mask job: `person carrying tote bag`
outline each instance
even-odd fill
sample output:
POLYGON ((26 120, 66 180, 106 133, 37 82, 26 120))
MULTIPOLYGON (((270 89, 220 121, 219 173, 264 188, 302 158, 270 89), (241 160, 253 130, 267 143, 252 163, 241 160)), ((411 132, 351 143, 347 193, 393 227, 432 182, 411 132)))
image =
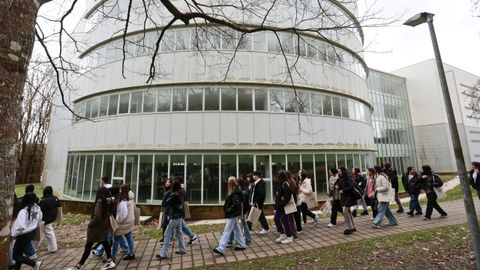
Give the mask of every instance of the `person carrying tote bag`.
POLYGON ((389 226, 395 226, 399 224, 397 220, 391 211, 389 207, 390 202, 395 199, 395 190, 388 179, 388 177, 382 170, 380 166, 374 166, 375 174, 375 189, 376 195, 378 202, 378 212, 373 222, 373 228, 380 229, 383 218, 386 216, 389 221, 389 226))
POLYGON ((313 223, 316 224, 318 223, 318 216, 311 212, 312 211, 308 210, 319 205, 316 200, 316 194, 313 192, 310 178, 307 178, 307 174, 305 170, 301 169, 298 173, 299 179, 300 179, 299 192, 300 208, 302 213, 303 219, 303 223, 306 224, 307 222, 307 216, 313 219, 313 223))
POLYGON ((292 199, 292 191, 288 183, 288 177, 286 171, 280 170, 277 177, 278 188, 275 199, 275 207, 274 220, 277 230, 280 235, 275 241, 279 243, 286 244, 292 243, 294 238, 293 237, 294 231, 292 213, 288 214, 285 213, 285 207, 292 199))

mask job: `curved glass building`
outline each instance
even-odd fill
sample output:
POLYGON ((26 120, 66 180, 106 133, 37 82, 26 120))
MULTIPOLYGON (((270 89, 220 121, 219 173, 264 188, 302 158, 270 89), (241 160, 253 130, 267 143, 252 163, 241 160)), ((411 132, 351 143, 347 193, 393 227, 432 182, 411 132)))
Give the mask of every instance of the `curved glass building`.
MULTIPOLYGON (((43 180, 69 199, 93 200, 101 175, 109 176, 114 184, 129 184, 135 193, 137 203, 160 204, 162 196, 162 183, 168 177, 183 176, 192 205, 221 204, 225 197, 227 176, 243 177, 254 170, 262 171, 267 184, 267 202, 272 202, 274 189, 272 181, 279 169, 287 169, 295 173, 301 168, 306 169, 313 182, 313 187, 321 198, 327 193, 327 168, 340 166, 365 168, 373 163, 375 147, 371 116, 373 110, 366 82, 368 70, 362 58, 363 34, 355 15, 356 1, 308 1, 297 7, 289 6, 287 0, 274 7, 267 20, 253 16, 243 16, 227 8, 215 7, 213 11, 238 20, 244 27, 255 28, 262 24, 275 28, 284 28, 296 24, 304 28, 313 27, 329 29, 318 34, 310 32, 266 31, 244 34, 221 26, 200 22, 191 25, 175 24, 168 30, 159 45, 155 63, 156 76, 153 83, 146 83, 158 36, 171 17, 164 7, 152 5, 149 10, 157 23, 146 22, 142 1, 134 1, 128 30, 123 41, 124 22, 111 18, 126 15, 128 1, 87 1, 87 12, 77 26, 77 33, 84 45, 79 51, 71 50, 71 58, 82 66, 82 75, 72 75, 69 82, 73 85, 66 97, 80 118, 75 118, 63 108, 55 108, 52 118, 43 180), (300 13, 308 19, 298 22, 291 18, 300 13), (122 58, 125 62, 122 75, 122 58)), ((272 5, 269 1, 258 2, 258 11, 272 5)), ((172 1, 181 8, 184 2, 172 1)))

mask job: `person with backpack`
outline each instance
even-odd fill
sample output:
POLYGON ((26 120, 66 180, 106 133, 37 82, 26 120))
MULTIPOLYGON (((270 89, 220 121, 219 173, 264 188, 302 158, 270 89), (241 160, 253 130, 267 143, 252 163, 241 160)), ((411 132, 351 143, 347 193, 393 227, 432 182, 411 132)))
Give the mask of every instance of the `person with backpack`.
POLYGON ((395 226, 399 224, 397 220, 391 211, 389 207, 389 203, 393 198, 393 193, 391 189, 393 188, 387 176, 379 165, 374 167, 375 173, 375 189, 376 195, 378 202, 378 212, 373 222, 373 228, 377 229, 381 229, 381 224, 385 215, 389 221, 389 226, 395 226))
POLYGON ((409 208, 409 212, 406 214, 412 217, 413 217, 414 213, 414 211, 416 211, 415 215, 422 215, 422 208, 418 200, 419 196, 422 186, 422 180, 418 175, 415 168, 411 167, 407 167, 407 177, 405 187, 410 197, 409 208))
POLYGON ((352 171, 352 179, 354 183, 355 191, 356 192, 362 195, 360 197, 357 201, 357 204, 353 206, 352 216, 355 217, 357 216, 357 210, 361 204, 363 211, 361 214, 362 216, 367 215, 368 215, 368 211, 367 209, 368 207, 364 198, 364 194, 366 186, 366 179, 361 173, 360 169, 358 168, 353 168, 352 171))
POLYGON ((288 175, 286 171, 280 170, 278 173, 277 180, 278 186, 275 198, 275 202, 274 221, 276 226, 277 232, 281 235, 274 242, 285 244, 293 243, 294 235, 293 213, 286 214, 285 210, 285 206, 289 203, 292 197, 293 193, 290 185, 288 181, 288 175))
MULTIPOLYGON (((46 186, 43 191, 43 198, 39 201, 39 205, 42 211, 43 217, 44 225, 43 229, 44 235, 47 241, 47 249, 49 253, 57 252, 57 243, 55 234, 52 223, 57 219, 57 215, 59 207, 61 207, 59 199, 53 195, 53 190, 51 186, 46 186)), ((43 239, 40 240, 35 248, 38 249, 43 239)))
POLYGON ((444 218, 447 217, 447 213, 441 208, 437 201, 437 195, 435 189, 444 185, 441 179, 438 175, 434 173, 429 165, 423 165, 422 168, 421 178, 426 182, 425 190, 427 198, 427 206, 425 215, 424 220, 427 221, 431 220, 431 216, 434 208, 436 210, 441 214, 440 218, 444 218))
POLYGON ((348 174, 348 172, 345 167, 339 167, 339 178, 334 188, 340 192, 340 201, 343 208, 343 212, 345 220, 345 227, 344 234, 347 235, 351 234, 356 231, 351 211, 351 207, 357 204, 358 195, 355 193, 353 180, 351 178, 348 174))
POLYGON ((395 191, 395 201, 398 206, 397 214, 398 213, 403 213, 404 211, 403 206, 398 196, 399 188, 398 178, 397 171, 393 168, 392 168, 390 163, 385 163, 384 166, 384 173, 387 175, 390 182, 392 186, 395 191))
POLYGON ((224 231, 221 237, 217 247, 213 249, 214 253, 224 256, 225 254, 225 249, 229 240, 231 234, 233 231, 237 246, 233 249, 236 251, 241 251, 246 249, 246 245, 243 236, 238 220, 242 214, 242 191, 237 185, 235 176, 229 176, 227 184, 227 194, 224 205, 224 212, 226 220, 224 231))
POLYGON ((27 192, 22 199, 20 210, 15 220, 11 229, 11 237, 16 240, 13 246, 12 256, 15 263, 12 269, 21 270, 22 264, 26 264, 36 270, 40 269, 41 261, 36 262, 23 254, 27 251, 27 247, 34 237, 39 223, 43 219, 41 208, 34 202, 38 199, 35 194, 31 192, 27 192))
MULTIPOLYGON (((246 181, 242 178, 240 177, 236 179, 236 183, 237 187, 241 190, 242 194, 241 201, 242 199, 242 213, 240 218, 241 224, 243 228, 245 236, 245 241, 246 245, 248 245, 252 242, 250 231, 247 224, 246 220, 248 212, 249 206, 247 186, 246 181)), ((234 232, 232 231, 229 242, 228 241, 227 247, 233 246, 232 245, 234 238, 234 232)))
POLYGON ((331 203, 331 210, 330 223, 326 226, 330 228, 331 228, 336 226, 337 218, 337 214, 338 212, 342 214, 343 214, 343 212, 340 201, 340 194, 339 190, 334 186, 336 186, 339 179, 338 172, 337 168, 332 168, 328 170, 330 175, 328 183, 329 185, 329 195, 331 203))
POLYGON ((307 205, 306 201, 308 197, 314 195, 311 183, 311 179, 307 178, 307 174, 305 170, 301 169, 298 173, 299 181, 299 199, 300 207, 303 219, 303 224, 306 225, 307 223, 307 216, 308 216, 313 219, 313 224, 317 224, 318 222, 318 215, 316 215, 310 211, 307 205))

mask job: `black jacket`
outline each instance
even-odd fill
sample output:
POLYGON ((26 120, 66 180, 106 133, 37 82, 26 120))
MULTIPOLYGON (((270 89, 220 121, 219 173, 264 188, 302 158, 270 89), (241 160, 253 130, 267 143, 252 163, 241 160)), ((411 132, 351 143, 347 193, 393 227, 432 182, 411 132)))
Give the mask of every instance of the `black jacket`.
POLYGON ((405 186, 406 191, 410 194, 420 194, 421 189, 425 186, 423 179, 417 174, 416 174, 411 178, 413 179, 408 180, 408 175, 407 178, 407 182, 405 186))
POLYGON ((399 189, 398 177, 397 172, 394 168, 390 168, 386 173, 388 176, 393 188, 394 188, 396 193, 398 193, 399 189))
POLYGON ((364 189, 365 190, 367 182, 366 177, 361 174, 359 174, 356 179, 356 182, 363 192, 364 189))
POLYGON ((177 192, 171 192, 169 198, 168 198, 166 203, 167 213, 169 219, 184 218, 184 209, 183 205, 184 201, 183 196, 182 196, 177 192))
POLYGON ((470 170, 469 173, 469 181, 471 185, 474 189, 476 189, 479 194, 479 198, 480 196, 480 172, 478 173, 477 174, 476 180, 472 178, 474 177, 473 176, 474 170, 470 170))
POLYGON ((407 173, 403 173, 401 177, 401 180, 404 188, 407 193, 408 191, 408 175, 407 173))
POLYGON ((428 175, 429 174, 426 174, 422 173, 422 177, 423 175, 427 175, 428 177, 426 181, 424 181, 424 188, 426 193, 433 193, 435 192, 434 188, 437 187, 441 187, 443 184, 442 180, 440 178, 437 174, 433 173, 428 175))
POLYGON ((341 197, 340 201, 342 206, 349 207, 356 205, 357 205, 357 201, 353 193, 354 184, 353 181, 350 176, 347 176, 343 175, 341 176, 340 176, 337 182, 338 187, 339 185, 339 190, 342 190, 341 197))
POLYGON ((287 205, 290 200, 292 195, 292 191, 290 187, 287 182, 284 182, 281 186, 279 190, 277 191, 275 199, 275 210, 284 212, 284 207, 287 205))
POLYGON ((56 220, 57 216, 58 207, 61 207, 60 202, 58 198, 52 195, 46 195, 40 200, 39 205, 41 209, 43 217, 42 220, 47 224, 53 223, 56 220))
POLYGON ((253 192, 252 197, 253 195, 253 201, 254 205, 258 206, 259 208, 263 208, 263 207, 265 200, 266 192, 265 185, 265 181, 262 179, 260 179, 258 183, 253 187, 253 192))
POLYGON ((242 191, 240 188, 236 187, 233 192, 229 195, 227 195, 224 205, 224 210, 225 218, 234 218, 240 216, 242 213, 242 191))

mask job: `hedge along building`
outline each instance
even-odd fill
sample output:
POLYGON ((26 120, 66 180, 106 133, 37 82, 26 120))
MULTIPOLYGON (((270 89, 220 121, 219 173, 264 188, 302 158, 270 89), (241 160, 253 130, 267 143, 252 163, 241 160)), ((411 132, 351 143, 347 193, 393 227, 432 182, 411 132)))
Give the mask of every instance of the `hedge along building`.
MULTIPOLYGON (((220 26, 209 24, 186 25, 176 24, 166 31, 160 45, 156 61, 157 77, 151 85, 145 82, 161 27, 143 25, 142 8, 133 5, 125 47, 125 79, 122 75, 123 40, 122 35, 124 24, 110 18, 126 12, 128 1, 87 2, 87 11, 75 30, 88 47, 79 53, 71 53, 83 68, 85 75, 73 77, 70 81, 76 90, 68 93, 70 104, 80 116, 91 120, 75 119, 63 108, 56 107, 52 116, 44 175, 45 184, 52 186, 66 198, 89 201, 93 199, 102 175, 110 177, 114 185, 127 183, 136 194, 136 202, 143 204, 159 204, 162 198, 162 184, 167 177, 183 176, 191 204, 206 205, 220 205, 225 198, 227 177, 231 175, 242 177, 255 170, 263 172, 267 188, 267 203, 273 203, 275 174, 282 168, 296 173, 300 168, 306 169, 320 198, 327 192, 328 168, 341 166, 365 168, 373 162, 375 148, 371 120, 372 109, 366 82, 367 68, 362 58, 363 34, 357 19, 355 1, 342 2, 333 1, 308 1, 302 6, 294 7, 283 1, 272 9, 267 20, 252 16, 244 16, 226 7, 214 9, 251 27, 262 25, 289 27, 294 23, 295 15, 315 13, 311 18, 302 22, 303 26, 321 27, 346 26, 341 29, 325 30, 322 34, 281 32, 263 31, 245 35, 220 26)), ((165 25, 171 17, 163 7, 156 7, 157 19, 165 25)), ((258 10, 267 10, 272 3, 258 1, 258 10)), ((185 3, 173 1, 179 7, 185 3)))

